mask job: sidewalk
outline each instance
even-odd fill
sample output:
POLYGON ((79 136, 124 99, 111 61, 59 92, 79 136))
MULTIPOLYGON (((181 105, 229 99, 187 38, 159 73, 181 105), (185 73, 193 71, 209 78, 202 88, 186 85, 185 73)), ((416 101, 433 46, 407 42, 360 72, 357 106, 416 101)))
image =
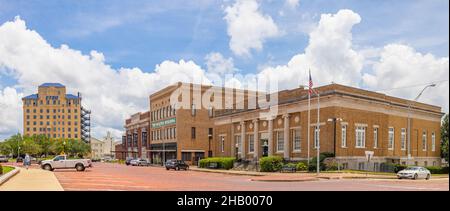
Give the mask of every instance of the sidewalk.
POLYGON ((63 189, 59 182, 53 173, 54 172, 47 171, 40 169, 33 169, 31 168, 27 170, 24 168, 20 168, 20 172, 16 175, 7 181, 7 182, 0 186, 0 191, 63 191, 63 189))
MULTIPOLYGON (((233 175, 250 176, 254 176, 249 180, 253 181, 276 182, 293 182, 310 181, 314 181, 322 179, 332 180, 333 179, 397 179, 396 174, 388 175, 357 173, 348 173, 344 172, 340 173, 337 172, 321 173, 317 177, 316 173, 310 173, 302 172, 290 173, 268 172, 239 171, 233 170, 210 169, 206 169, 195 167, 190 167, 190 170, 195 171, 207 172, 214 173, 220 173, 233 175)), ((448 175, 437 175, 432 177, 432 179, 448 178, 448 175)))

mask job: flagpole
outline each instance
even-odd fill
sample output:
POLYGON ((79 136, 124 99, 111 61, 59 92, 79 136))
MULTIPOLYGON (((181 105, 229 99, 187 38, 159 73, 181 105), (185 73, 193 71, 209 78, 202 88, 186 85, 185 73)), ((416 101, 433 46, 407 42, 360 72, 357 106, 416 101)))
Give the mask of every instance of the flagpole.
POLYGON ((309 69, 309 82, 308 87, 309 85, 308 96, 308 119, 307 136, 307 145, 308 143, 307 150, 307 164, 309 169, 310 161, 310 127, 310 117, 311 97, 311 73, 309 69))
POLYGON ((317 100, 318 104, 317 111, 317 165, 317 175, 319 175, 320 171, 320 95, 317 91, 317 100))

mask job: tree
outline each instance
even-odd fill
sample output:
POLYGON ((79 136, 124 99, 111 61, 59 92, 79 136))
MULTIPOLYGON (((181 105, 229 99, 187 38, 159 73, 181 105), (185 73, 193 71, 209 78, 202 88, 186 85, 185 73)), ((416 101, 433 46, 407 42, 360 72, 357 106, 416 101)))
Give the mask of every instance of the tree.
POLYGON ((448 163, 449 157, 449 114, 446 114, 442 122, 441 129, 441 157, 445 159, 448 163))
MULTIPOLYGON (((10 154, 14 157, 17 157, 18 150, 19 146, 21 150, 23 147, 23 138, 20 133, 17 134, 12 136, 0 144, 0 150, 1 154, 10 154)), ((20 150, 19 154, 23 154, 24 153, 20 150)))
POLYGON ((23 142, 21 152, 22 150, 22 154, 28 154, 34 156, 40 153, 40 147, 36 140, 34 139, 33 138, 33 137, 32 137, 27 136, 23 137, 23 142))
POLYGON ((46 158, 49 154, 54 154, 53 150, 54 141, 50 140, 51 139, 44 135, 37 135, 32 138, 36 141, 40 148, 40 150, 39 154, 41 155, 45 155, 46 158))

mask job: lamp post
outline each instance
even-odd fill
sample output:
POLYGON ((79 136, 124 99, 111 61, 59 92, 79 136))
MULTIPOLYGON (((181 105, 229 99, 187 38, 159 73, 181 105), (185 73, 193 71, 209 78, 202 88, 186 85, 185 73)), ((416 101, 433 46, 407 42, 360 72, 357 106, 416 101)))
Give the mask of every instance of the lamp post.
POLYGON ((238 155, 239 145, 237 142, 235 145, 235 150, 236 162, 238 159, 238 155))
POLYGON ((408 102, 408 120, 407 125, 408 129, 408 138, 407 136, 408 145, 407 160, 408 160, 407 164, 410 165, 411 153, 411 117, 412 103, 416 102, 427 88, 431 87, 435 87, 436 86, 435 82, 424 87, 422 90, 413 101, 414 102, 408 102))

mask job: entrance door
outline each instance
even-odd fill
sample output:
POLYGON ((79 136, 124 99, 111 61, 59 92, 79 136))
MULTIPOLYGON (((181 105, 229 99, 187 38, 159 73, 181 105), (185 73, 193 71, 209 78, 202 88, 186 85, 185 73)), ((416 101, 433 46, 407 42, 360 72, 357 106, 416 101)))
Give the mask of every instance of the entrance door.
POLYGON ((260 143, 262 143, 262 147, 261 145, 262 151, 262 157, 267 157, 268 155, 268 140, 266 139, 261 139, 260 143))

